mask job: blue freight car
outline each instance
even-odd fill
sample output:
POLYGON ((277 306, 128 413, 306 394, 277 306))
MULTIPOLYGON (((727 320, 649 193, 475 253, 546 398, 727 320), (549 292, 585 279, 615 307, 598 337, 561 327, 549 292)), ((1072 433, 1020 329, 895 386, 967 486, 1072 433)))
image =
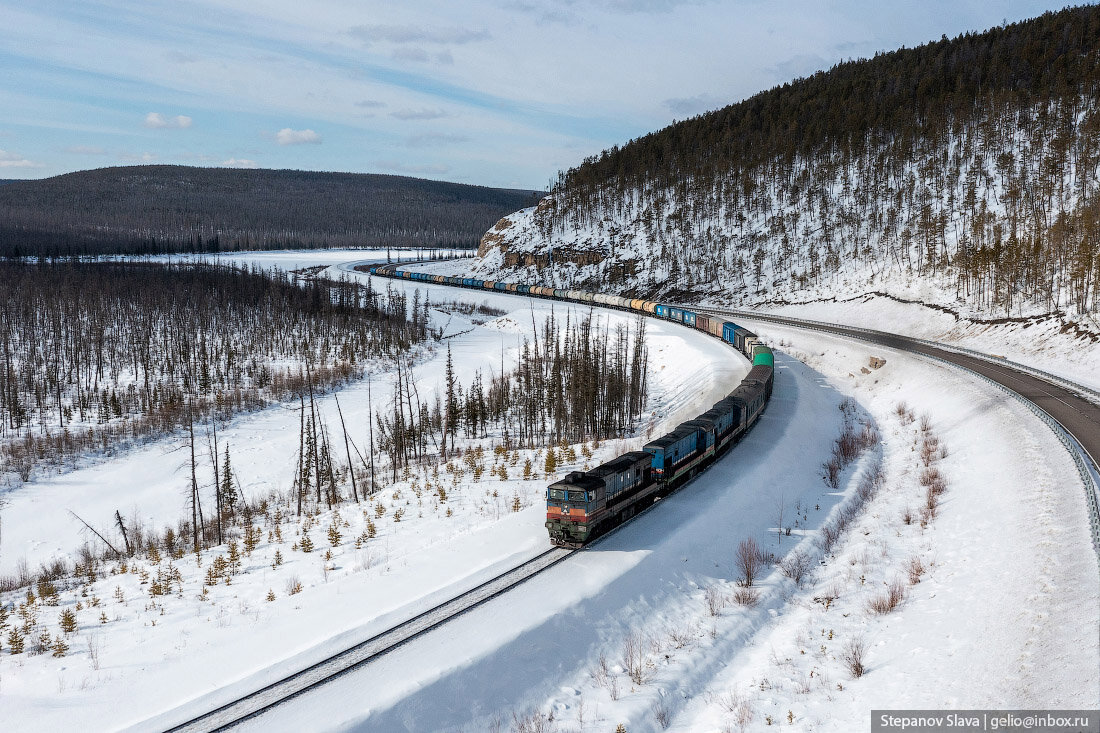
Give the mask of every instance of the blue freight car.
POLYGON ((642 449, 653 456, 651 466, 654 479, 670 481, 674 480, 684 465, 696 456, 701 431, 693 427, 680 426, 671 432, 646 444, 642 449))
POLYGON ((735 332, 739 327, 734 323, 726 321, 722 325, 722 339, 728 343, 735 345, 735 332))

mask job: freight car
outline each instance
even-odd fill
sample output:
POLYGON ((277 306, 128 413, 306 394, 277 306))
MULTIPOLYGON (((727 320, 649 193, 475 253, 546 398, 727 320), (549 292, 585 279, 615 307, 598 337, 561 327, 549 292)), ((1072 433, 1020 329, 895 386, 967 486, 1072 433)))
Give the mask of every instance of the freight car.
POLYGON ((774 356, 772 350, 747 328, 675 305, 576 290, 557 289, 536 285, 516 284, 398 270, 396 265, 370 266, 369 272, 373 275, 500 292, 511 292, 528 296, 607 306, 680 323, 708 334, 732 346, 751 362, 752 368, 740 384, 707 411, 646 444, 641 451, 629 452, 586 472, 574 471, 548 487, 546 527, 553 545, 580 547, 635 515, 658 498, 668 495, 719 457, 756 423, 772 395, 774 384, 774 356))

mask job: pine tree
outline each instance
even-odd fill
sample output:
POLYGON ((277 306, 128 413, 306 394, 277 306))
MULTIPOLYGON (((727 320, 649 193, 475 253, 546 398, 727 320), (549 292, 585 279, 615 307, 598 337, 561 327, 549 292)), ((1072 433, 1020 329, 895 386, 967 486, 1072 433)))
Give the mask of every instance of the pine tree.
POLYGON ((276 596, 273 590, 269 588, 269 591, 266 597, 267 602, 272 602, 276 600, 276 596))
POLYGON ((229 444, 225 445, 220 492, 222 501, 226 509, 227 514, 232 515, 234 511, 238 498, 233 479, 233 475, 230 461, 229 444))
POLYGON ((24 635, 19 628, 13 626, 10 630, 7 636, 7 641, 10 653, 14 655, 23 653, 24 649, 24 635))
POLYGON ((456 387, 457 381, 454 370, 450 345, 448 344, 447 358, 445 370, 445 393, 441 451, 443 460, 447 460, 448 452, 448 437, 450 441, 450 451, 454 449, 454 433, 457 429, 459 417, 459 405, 456 387))
POLYGON ((54 641, 52 645, 52 656, 59 658, 64 656, 69 649, 68 644, 64 641, 63 637, 59 635, 54 641))
POLYGON ((61 629, 64 633, 69 634, 74 633, 77 629, 77 621, 76 614, 70 609, 65 609, 60 613, 59 624, 61 629))
POLYGON ((240 569, 240 553, 236 541, 232 541, 229 545, 228 552, 228 570, 230 575, 238 573, 240 569))
POLYGON ((312 552, 314 548, 314 544, 307 533, 304 533, 300 544, 301 550, 306 553, 312 552))
POLYGON ((337 547, 340 543, 342 536, 336 523, 334 520, 328 529, 328 538, 333 548, 337 547))
POLYGON ((557 458, 555 449, 551 446, 547 450, 544 466, 544 471, 547 478, 551 478, 557 470, 557 458))

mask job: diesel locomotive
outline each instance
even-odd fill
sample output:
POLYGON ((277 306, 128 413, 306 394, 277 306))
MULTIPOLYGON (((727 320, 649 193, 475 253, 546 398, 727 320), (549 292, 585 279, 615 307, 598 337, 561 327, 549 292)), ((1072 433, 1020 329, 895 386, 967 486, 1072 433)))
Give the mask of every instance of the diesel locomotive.
POLYGON ((702 414, 677 426, 674 430, 647 443, 641 451, 628 452, 590 470, 572 472, 548 487, 546 525, 552 544, 577 548, 624 522, 656 500, 674 491, 741 439, 755 423, 771 398, 774 382, 774 358, 772 350, 747 328, 678 306, 585 291, 439 275, 401 270, 395 265, 369 266, 368 270, 372 275, 581 303, 633 311, 701 330, 733 347, 753 363, 748 375, 726 396, 702 414))

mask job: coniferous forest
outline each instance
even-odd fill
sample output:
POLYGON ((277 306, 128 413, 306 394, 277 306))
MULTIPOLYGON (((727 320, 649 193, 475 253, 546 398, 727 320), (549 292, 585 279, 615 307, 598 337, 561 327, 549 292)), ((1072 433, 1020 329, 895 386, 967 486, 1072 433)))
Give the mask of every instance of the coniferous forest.
POLYGON ((170 433, 194 422, 259 408, 273 400, 293 399, 309 389, 321 390, 361 376, 365 360, 398 356, 428 337, 427 306, 411 308, 403 294, 374 292, 369 283, 315 279, 301 281, 285 273, 206 265, 92 264, 0 264, 0 380, 0 457, 26 480, 37 464, 64 466, 84 454, 170 433))
POLYGON ((505 450, 534 448, 618 437, 633 431, 646 406, 648 351, 643 318, 632 328, 621 327, 612 332, 589 313, 577 321, 561 321, 551 315, 529 339, 524 339, 516 367, 486 376, 481 370, 467 386, 456 379, 450 352, 447 359, 443 393, 423 401, 408 376, 398 368, 388 410, 376 412, 378 447, 386 455, 392 474, 425 458, 446 460, 456 452, 456 440, 473 441, 495 436, 505 450))
POLYGON ((119 253, 134 254, 376 246, 413 247, 474 247, 482 233, 503 215, 534 203, 534 192, 492 188, 385 175, 275 170, 247 170, 158 165, 108 168, 71 173, 41 180, 19 181, 0 187, 0 256, 59 256, 119 253))
POLYGON ((563 173, 532 217, 503 222, 483 239, 482 253, 500 246, 505 267, 573 262, 581 269, 559 271, 560 281, 655 295, 722 290, 743 302, 807 288, 832 289, 855 275, 867 291, 891 282, 932 279, 962 302, 987 312, 1094 312, 1100 304, 1100 8, 1093 5, 1050 13, 1035 19, 845 63, 612 148, 563 173))

